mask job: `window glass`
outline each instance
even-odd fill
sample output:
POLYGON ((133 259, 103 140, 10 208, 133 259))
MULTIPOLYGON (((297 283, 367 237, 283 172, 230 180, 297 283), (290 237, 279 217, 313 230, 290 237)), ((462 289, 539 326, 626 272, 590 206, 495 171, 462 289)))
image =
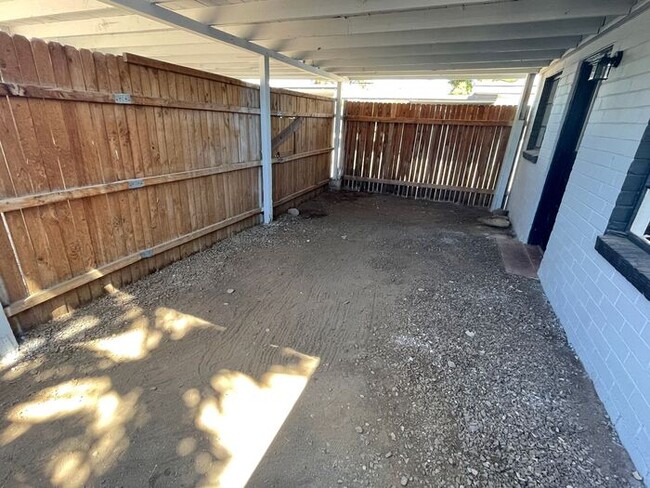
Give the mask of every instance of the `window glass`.
POLYGON ((650 243, 650 189, 646 189, 645 194, 640 204, 636 214, 630 226, 630 232, 638 237, 647 243, 650 243))
POLYGON ((541 146, 550 117, 554 99, 559 80, 559 75, 554 77, 546 79, 544 85, 540 99, 539 105, 531 131, 527 147, 528 150, 538 150, 541 146))

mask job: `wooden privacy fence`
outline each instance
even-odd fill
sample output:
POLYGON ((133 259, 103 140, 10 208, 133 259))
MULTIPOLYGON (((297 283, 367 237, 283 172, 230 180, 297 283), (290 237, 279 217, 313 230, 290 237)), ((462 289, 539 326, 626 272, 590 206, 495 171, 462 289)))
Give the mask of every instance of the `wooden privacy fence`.
MULTIPOLYGON (((171 262, 199 250, 236 231, 260 222, 260 126, 259 87, 236 80, 132 55, 114 56, 0 33, 0 210, 2 221, 0 227, 0 299, 14 326, 30 326, 74 308, 111 288, 124 285, 171 262)), ((277 207, 287 206, 322 189, 329 177, 329 160, 334 100, 282 90, 271 91, 273 152, 273 200, 277 207)))
POLYGON ((347 102, 345 106, 343 188, 388 193, 440 201, 449 201, 479 206, 490 205, 509 136, 516 107, 484 105, 347 102))

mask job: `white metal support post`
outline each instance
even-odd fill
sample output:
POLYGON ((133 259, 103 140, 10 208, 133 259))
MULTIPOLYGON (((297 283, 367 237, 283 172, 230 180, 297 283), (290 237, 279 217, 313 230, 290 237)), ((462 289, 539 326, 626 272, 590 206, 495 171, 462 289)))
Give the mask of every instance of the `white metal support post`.
POLYGON ((262 167, 261 175, 262 179, 262 192, 261 192, 263 216, 263 222, 266 224, 270 223, 273 219, 272 182, 272 161, 271 157, 272 151, 271 126, 270 103, 270 64, 268 55, 263 55, 260 60, 260 135, 262 167))
POLYGON ((15 350, 18 346, 17 342, 14 335, 9 323, 6 317, 4 310, 0 304, 0 358, 4 357, 7 354, 15 350))
POLYGON ((527 104, 532 90, 533 84, 536 74, 530 72, 526 78, 522 94, 511 130, 496 186, 494 195, 490 209, 493 211, 502 208, 505 202, 506 194, 511 175, 515 164, 515 160, 518 154, 518 149, 523 135, 528 113, 527 108, 527 104))
POLYGON ((342 163, 343 154, 342 149, 342 116, 343 110, 342 87, 342 83, 337 81, 336 102, 334 128, 334 147, 332 161, 332 169, 331 174, 332 184, 331 186, 335 189, 340 190, 341 186, 342 170, 343 172, 342 163))

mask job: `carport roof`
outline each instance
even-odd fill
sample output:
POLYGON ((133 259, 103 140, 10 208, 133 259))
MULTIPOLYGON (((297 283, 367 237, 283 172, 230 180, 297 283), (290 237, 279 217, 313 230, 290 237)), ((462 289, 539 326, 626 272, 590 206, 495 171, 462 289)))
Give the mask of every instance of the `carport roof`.
POLYGON ((633 0, 256 0, 165 0, 152 2, 145 0, 2 0, 0 4, 0 28, 8 32, 116 54, 129 52, 238 78, 258 77, 259 53, 271 53, 271 73, 274 78, 319 77, 337 79, 460 77, 492 78, 516 76, 537 71, 588 37, 597 33, 613 18, 628 14, 638 2, 633 0))

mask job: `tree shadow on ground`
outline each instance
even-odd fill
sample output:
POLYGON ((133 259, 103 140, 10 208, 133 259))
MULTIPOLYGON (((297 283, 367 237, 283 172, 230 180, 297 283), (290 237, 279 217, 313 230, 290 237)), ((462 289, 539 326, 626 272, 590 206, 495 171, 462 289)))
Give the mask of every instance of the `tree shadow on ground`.
POLYGON ((84 315, 86 308, 31 335, 17 356, 0 370, 3 397, 0 406, 0 462, 3 486, 36 486, 81 487, 107 482, 109 486, 244 486, 317 367, 319 360, 285 347, 270 347, 266 344, 237 352, 227 345, 233 339, 225 326, 172 308, 138 304, 135 297, 119 291, 102 299, 103 306, 92 309, 108 311, 107 316, 84 315), (241 357, 253 358, 245 363, 237 359, 241 357))

